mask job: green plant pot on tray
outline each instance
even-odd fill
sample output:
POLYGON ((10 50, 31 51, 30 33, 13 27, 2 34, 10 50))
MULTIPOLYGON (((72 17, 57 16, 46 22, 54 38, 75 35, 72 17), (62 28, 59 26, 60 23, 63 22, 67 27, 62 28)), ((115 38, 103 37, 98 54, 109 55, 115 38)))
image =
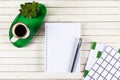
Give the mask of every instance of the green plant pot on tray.
POLYGON ((36 33, 40 28, 43 22, 46 15, 46 11, 47 11, 45 6, 43 4, 39 4, 39 3, 33 1, 32 3, 28 3, 22 4, 21 5, 20 13, 18 15, 14 20, 12 23, 12 24, 9 31, 9 38, 12 44, 17 47, 23 47, 27 45, 32 39, 36 33))

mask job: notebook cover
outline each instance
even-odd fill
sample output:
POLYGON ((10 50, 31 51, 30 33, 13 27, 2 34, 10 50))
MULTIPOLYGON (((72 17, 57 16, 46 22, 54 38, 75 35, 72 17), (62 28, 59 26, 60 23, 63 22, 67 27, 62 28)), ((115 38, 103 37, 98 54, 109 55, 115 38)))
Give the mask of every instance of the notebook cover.
MULTIPOLYGON (((76 51, 78 41, 80 37, 80 24, 78 23, 46 23, 45 26, 45 34, 46 50, 46 72, 51 73, 69 73, 72 65, 73 58, 75 54, 75 49, 76 51)), ((78 55, 75 66, 74 70, 75 68, 74 72, 80 72, 80 56, 78 55)))

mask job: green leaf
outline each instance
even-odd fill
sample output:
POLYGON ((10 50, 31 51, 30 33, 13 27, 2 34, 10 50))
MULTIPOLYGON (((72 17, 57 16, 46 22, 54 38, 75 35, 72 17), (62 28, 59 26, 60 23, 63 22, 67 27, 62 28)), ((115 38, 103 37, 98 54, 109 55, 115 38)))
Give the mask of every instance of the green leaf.
POLYGON ((31 18, 36 16, 37 14, 38 9, 39 11, 39 3, 34 1, 32 3, 28 3, 22 4, 19 6, 22 7, 18 10, 21 12, 21 16, 22 15, 25 17, 31 18))

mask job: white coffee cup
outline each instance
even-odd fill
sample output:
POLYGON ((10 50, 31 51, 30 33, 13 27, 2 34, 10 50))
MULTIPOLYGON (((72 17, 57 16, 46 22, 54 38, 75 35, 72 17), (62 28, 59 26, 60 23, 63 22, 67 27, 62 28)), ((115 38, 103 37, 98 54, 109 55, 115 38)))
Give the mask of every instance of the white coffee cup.
POLYGON ((11 38, 11 42, 15 42, 19 39, 26 39, 30 34, 30 32, 28 28, 25 24, 21 23, 17 23, 13 25, 12 30, 13 37, 11 38))

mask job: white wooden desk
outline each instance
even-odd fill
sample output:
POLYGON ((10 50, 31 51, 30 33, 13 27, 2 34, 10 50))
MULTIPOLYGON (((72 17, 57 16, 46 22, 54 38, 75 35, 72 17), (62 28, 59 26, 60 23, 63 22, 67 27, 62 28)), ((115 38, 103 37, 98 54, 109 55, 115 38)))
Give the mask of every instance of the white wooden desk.
POLYGON ((23 48, 17 48, 13 46, 10 42, 8 38, 8 31, 12 21, 19 12, 19 5, 27 1, 23 0, 0 0, 0 80, 37 80, 42 79, 40 80, 47 79, 55 80, 57 79, 61 80, 62 79, 71 79, 75 80, 78 79, 80 80, 82 77, 84 68, 86 64, 87 58, 89 54, 90 46, 90 42, 94 41, 102 43, 106 43, 118 48, 120 47, 120 7, 119 9, 120 4, 119 0, 69 0, 65 0, 67 1, 61 0, 34 0, 40 2, 46 5, 48 10, 47 15, 45 22, 78 22, 82 24, 81 29, 82 37, 84 41, 82 46, 81 53, 81 73, 79 74, 47 74, 44 72, 45 62, 45 57, 44 46, 45 48, 44 39, 44 28, 41 29, 36 35, 32 41, 29 45, 23 48))

